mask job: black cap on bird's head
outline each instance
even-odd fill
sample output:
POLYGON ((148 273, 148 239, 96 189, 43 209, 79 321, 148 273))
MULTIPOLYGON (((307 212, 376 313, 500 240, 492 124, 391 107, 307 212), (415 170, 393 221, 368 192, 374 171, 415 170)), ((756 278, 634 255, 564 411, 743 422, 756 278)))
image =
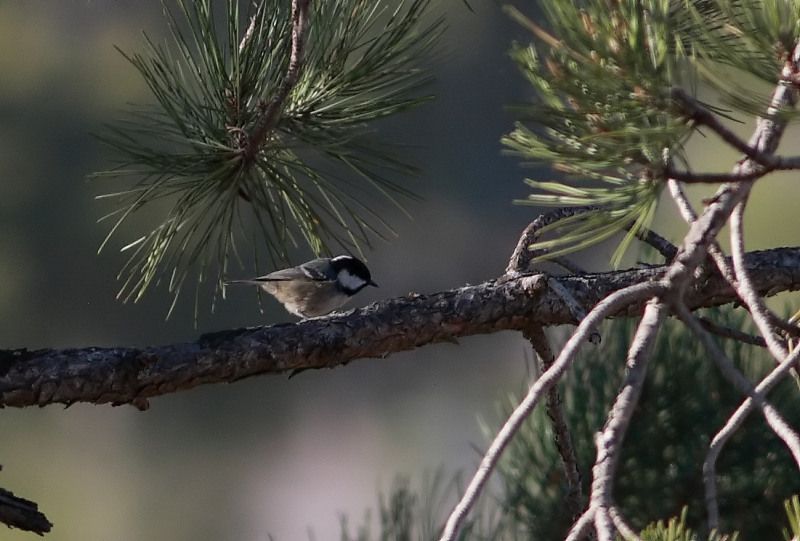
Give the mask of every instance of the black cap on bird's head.
POLYGON ((368 285, 375 287, 379 287, 371 278, 371 273, 365 264, 357 258, 347 255, 341 255, 331 259, 330 263, 337 274, 337 280, 344 291, 351 295, 356 293, 368 285))

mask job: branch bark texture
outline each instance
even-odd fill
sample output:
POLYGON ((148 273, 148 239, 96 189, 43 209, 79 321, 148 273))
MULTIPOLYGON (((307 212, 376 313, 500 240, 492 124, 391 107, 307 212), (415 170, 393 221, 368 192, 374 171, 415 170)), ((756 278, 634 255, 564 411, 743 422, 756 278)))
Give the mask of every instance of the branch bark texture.
MULTIPOLYGON (((577 323, 565 301, 547 286, 547 278, 541 275, 524 275, 427 295, 415 295, 383 301, 351 312, 289 324, 239 329, 203 335, 195 342, 141 348, 123 347, 90 347, 78 349, 0 350, 0 407, 20 407, 58 403, 69 405, 76 402, 132 404, 144 409, 148 398, 211 383, 231 382, 260 374, 290 373, 301 369, 334 367, 359 358, 380 357, 433 343, 452 342, 461 337, 510 330, 521 331, 533 321, 543 326, 577 323)), ((758 293, 765 295, 800 289, 800 248, 785 248, 749 253, 745 260, 758 293)), ((666 271, 663 266, 619 272, 555 278, 581 306, 592 307, 613 292, 634 284, 656 280, 666 271)), ((736 301, 736 294, 720 275, 708 272, 685 296, 691 309, 714 306, 736 301)), ((614 316, 641 315, 643 303, 635 303, 614 316)))

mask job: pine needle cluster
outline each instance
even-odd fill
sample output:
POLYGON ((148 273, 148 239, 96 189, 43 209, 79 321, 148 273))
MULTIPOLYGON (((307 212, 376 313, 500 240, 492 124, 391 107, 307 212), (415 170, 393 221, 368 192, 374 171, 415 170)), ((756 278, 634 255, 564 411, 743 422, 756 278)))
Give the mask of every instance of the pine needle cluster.
MULTIPOLYGON (((515 108, 521 117, 514 130, 502 140, 509 152, 531 163, 548 165, 561 176, 553 180, 529 179, 525 180, 535 190, 522 204, 560 206, 586 206, 593 210, 551 225, 552 240, 541 240, 531 248, 542 251, 541 259, 576 251, 628 229, 612 260, 617 265, 633 237, 651 222, 660 193, 676 163, 689 168, 682 149, 698 126, 671 94, 675 88, 690 94, 699 84, 713 89, 726 106, 749 115, 764 115, 769 105, 769 88, 759 93, 752 86, 753 78, 775 85, 799 36, 800 2, 793 0, 746 1, 728 0, 584 0, 580 1, 548 0, 540 3, 544 16, 535 22, 511 7, 509 13, 533 33, 533 44, 514 46, 511 54, 535 93, 531 104, 515 108)), ((721 110, 703 103, 706 109, 720 115, 721 110)), ((773 114, 793 115, 789 110, 773 114)))
POLYGON ((384 197, 399 204, 412 194, 393 178, 413 172, 413 168, 396 159, 391 148, 375 139, 374 121, 412 108, 430 99, 419 91, 431 77, 420 66, 442 31, 442 21, 429 15, 430 0, 407 0, 394 5, 366 0, 311 2, 297 52, 290 1, 226 2, 225 13, 215 13, 212 0, 179 0, 175 9, 163 6, 170 33, 167 43, 157 43, 145 34, 145 51, 124 54, 146 82, 155 102, 130 109, 122 120, 109 127, 100 138, 116 150, 117 166, 96 176, 121 180, 127 187, 100 197, 113 200, 116 209, 105 218, 115 220, 104 245, 134 214, 159 202, 167 206, 166 216, 123 249, 131 254, 120 274, 122 299, 138 300, 153 285, 165 280, 175 301, 190 277, 196 277, 196 292, 205 281, 215 283, 215 299, 232 259, 241 262, 251 254, 257 268, 264 254, 273 266, 288 262, 291 248, 306 245, 316 254, 330 252, 332 245, 357 252, 375 236, 391 234, 391 228, 375 211, 375 199, 384 197), (295 79, 287 83, 289 70, 295 69, 295 79), (274 97, 287 90, 284 101, 274 97), (293 68, 293 54, 300 58, 293 68))

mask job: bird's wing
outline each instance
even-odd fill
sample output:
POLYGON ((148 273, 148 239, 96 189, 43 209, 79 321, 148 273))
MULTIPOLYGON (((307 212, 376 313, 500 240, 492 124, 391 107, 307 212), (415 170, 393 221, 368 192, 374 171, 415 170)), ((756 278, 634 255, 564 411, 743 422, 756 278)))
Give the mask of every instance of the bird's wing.
POLYGON ((326 269, 329 269, 328 259, 321 258, 310 261, 299 266, 280 270, 271 273, 254 279, 254 281, 286 281, 300 279, 310 279, 316 281, 328 281, 336 279, 335 273, 332 277, 330 273, 326 274, 326 269))

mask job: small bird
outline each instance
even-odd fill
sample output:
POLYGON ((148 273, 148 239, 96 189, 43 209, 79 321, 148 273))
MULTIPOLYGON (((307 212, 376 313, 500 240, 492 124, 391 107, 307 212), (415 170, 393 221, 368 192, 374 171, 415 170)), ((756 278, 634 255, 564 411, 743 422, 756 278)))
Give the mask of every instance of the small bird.
POLYGON ((263 276, 247 280, 238 280, 227 282, 227 284, 242 284, 257 285, 280 301, 287 311, 302 318, 317 317, 328 313, 342 306, 354 295, 367 286, 379 287, 371 278, 371 273, 362 261, 349 255, 340 255, 332 258, 320 258, 309 261, 298 266, 279 270, 263 276))

